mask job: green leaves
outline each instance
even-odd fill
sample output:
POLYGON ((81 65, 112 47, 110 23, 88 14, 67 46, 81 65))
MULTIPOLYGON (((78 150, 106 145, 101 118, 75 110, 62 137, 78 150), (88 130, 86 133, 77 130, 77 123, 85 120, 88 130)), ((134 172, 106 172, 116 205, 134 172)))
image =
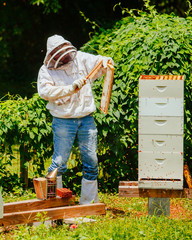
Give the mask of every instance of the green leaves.
MULTIPOLYGON (((0 103, 0 123, 1 127, 0 132, 0 152, 4 152, 4 157, 0 157, 0 166, 5 169, 4 163, 5 159, 10 159, 14 157, 14 151, 12 150, 12 146, 15 145, 19 146, 20 152, 20 157, 24 156, 24 163, 26 167, 32 159, 34 168, 33 171, 34 176, 38 176, 41 175, 41 171, 44 170, 44 160, 50 157, 52 153, 51 151, 52 147, 52 137, 51 120, 49 112, 46 110, 45 101, 40 98, 36 93, 31 99, 22 98, 18 96, 8 96, 8 100, 2 101, 0 103)), ((10 161, 6 161, 6 167, 12 163, 10 161)), ((8 179, 4 177, 1 181, 2 183, 4 179, 8 179)), ((16 182, 19 179, 14 178, 16 182)), ((10 173, 11 177, 13 175, 10 173)))
POLYGON ((42 4, 44 8, 44 13, 48 14, 48 13, 52 12, 56 13, 60 10, 58 9, 61 9, 61 4, 60 6, 59 0, 51 0, 53 1, 45 0, 30 0, 30 4, 39 6, 40 5, 42 4))

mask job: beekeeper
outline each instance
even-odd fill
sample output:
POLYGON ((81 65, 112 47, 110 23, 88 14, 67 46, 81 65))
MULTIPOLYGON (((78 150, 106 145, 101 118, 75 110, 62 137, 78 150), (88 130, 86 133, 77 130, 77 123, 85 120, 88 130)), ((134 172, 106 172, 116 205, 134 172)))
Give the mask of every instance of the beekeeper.
POLYGON ((80 204, 89 204, 93 202, 97 203, 99 201, 98 194, 97 178, 98 174, 97 143, 97 129, 92 114, 96 109, 93 95, 91 87, 91 82, 104 74, 108 63, 111 58, 105 57, 98 55, 97 56, 79 51, 68 41, 61 36, 57 35, 53 35, 47 39, 47 52, 42 66, 39 71, 38 78, 38 93, 43 99, 48 100, 47 108, 53 117, 52 127, 53 131, 54 151, 52 159, 52 163, 48 169, 48 173, 58 167, 58 178, 57 176, 58 187, 62 187, 62 175, 67 169, 67 164, 75 138, 77 137, 83 168, 83 174, 81 190, 80 204), (102 59, 103 61, 103 67, 97 74, 94 79, 85 82, 85 78, 90 72, 102 59))

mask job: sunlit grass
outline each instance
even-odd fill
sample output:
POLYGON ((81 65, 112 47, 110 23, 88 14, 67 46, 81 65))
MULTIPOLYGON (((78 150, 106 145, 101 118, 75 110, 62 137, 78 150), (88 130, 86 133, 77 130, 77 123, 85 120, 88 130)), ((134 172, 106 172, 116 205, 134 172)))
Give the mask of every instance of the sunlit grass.
MULTIPOLYGON (((106 204, 106 215, 90 216, 97 222, 91 223, 78 224, 78 228, 71 230, 69 224, 64 224, 60 226, 51 227, 47 227, 43 222, 43 218, 39 220, 43 223, 38 227, 25 226, 23 225, 7 229, 6 232, 1 228, 0 239, 7 239, 14 240, 25 239, 29 240, 58 239, 84 239, 88 240, 97 239, 115 240, 130 239, 139 239, 176 240, 181 240, 192 239, 192 218, 178 219, 172 219, 172 217, 160 216, 162 217, 148 216, 147 211, 147 206, 148 198, 119 198, 118 194, 107 194, 99 193, 100 201, 106 204)), ((14 196, 15 195, 15 198, 20 195, 16 200, 21 200, 34 197, 30 191, 27 191, 22 194, 17 193, 4 196, 4 201, 11 201, 14 196)), ((171 204, 178 204, 183 205, 187 212, 191 212, 191 200, 187 199, 171 199, 171 204)))

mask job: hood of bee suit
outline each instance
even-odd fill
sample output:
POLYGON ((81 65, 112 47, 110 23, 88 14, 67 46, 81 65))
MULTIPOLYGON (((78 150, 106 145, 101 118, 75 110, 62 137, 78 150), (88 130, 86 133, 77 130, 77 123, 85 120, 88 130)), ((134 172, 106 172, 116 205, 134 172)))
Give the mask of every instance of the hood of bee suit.
POLYGON ((77 53, 77 49, 68 41, 61 36, 59 35, 53 35, 47 39, 47 50, 46 55, 44 59, 44 64, 50 69, 59 69, 61 68, 61 64, 59 61, 61 58, 68 54, 69 56, 69 53, 71 57, 71 61, 63 65, 68 65, 75 57, 77 53), (61 55, 58 60, 55 60, 54 57, 60 53, 61 55), (53 55, 52 52, 53 52, 55 48, 57 48, 63 45, 63 47, 59 48, 53 55), (65 52, 61 54, 62 51, 64 51, 65 52))

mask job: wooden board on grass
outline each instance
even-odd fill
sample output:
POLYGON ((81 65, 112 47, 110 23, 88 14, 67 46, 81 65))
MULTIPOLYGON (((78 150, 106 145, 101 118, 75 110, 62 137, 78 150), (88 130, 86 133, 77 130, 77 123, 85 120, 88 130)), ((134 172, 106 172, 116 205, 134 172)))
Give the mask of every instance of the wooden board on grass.
POLYGON ((70 197, 72 198, 62 198, 58 197, 54 199, 41 200, 37 199, 27 200, 15 202, 9 203, 5 203, 4 206, 4 213, 20 212, 33 210, 40 209, 44 209, 58 207, 72 205, 76 204, 75 203, 75 196, 70 197))
POLYGON ((7 213, 3 215, 3 219, 0 219, 0 226, 6 226, 22 224, 36 222, 40 221, 40 218, 36 216, 38 215, 36 214, 41 214, 47 218, 46 220, 50 220, 63 219, 75 217, 82 217, 86 216, 99 215, 105 214, 105 204, 101 203, 94 203, 96 204, 79 205, 73 206, 69 206, 53 208, 44 209, 28 211, 7 213), (43 214, 46 213, 46 215, 43 214))

